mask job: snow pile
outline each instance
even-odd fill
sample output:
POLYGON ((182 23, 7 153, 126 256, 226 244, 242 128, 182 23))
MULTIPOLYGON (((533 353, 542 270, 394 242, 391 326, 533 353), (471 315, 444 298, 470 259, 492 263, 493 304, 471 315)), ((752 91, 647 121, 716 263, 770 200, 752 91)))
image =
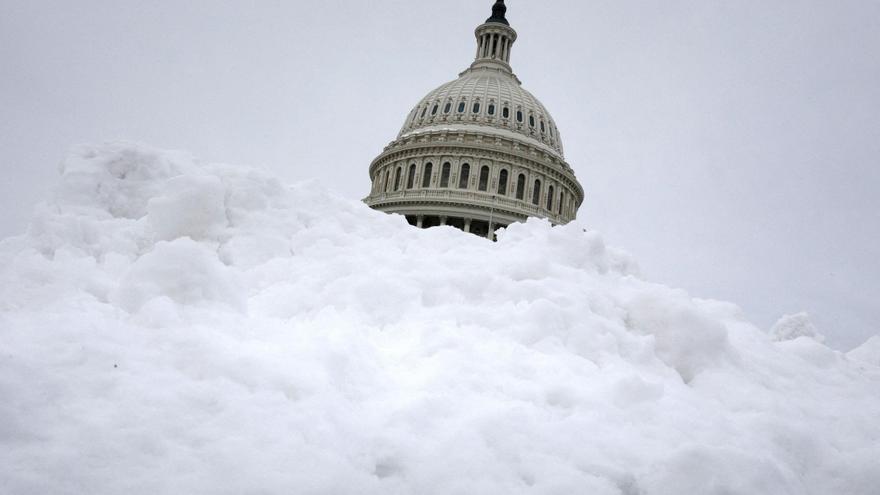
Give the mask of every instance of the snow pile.
POLYGON ((817 330, 807 313, 802 312, 792 315, 783 315, 772 328, 770 332, 774 340, 778 342, 793 340, 802 337, 807 337, 815 340, 819 342, 824 342, 824 337, 817 330))
POLYGON ((496 244, 446 227, 420 231, 395 218, 332 196, 310 183, 287 187, 261 171, 199 162, 183 154, 119 144, 79 148, 65 161, 55 197, 37 211, 28 235, 0 242, 0 476, 5 494, 119 493, 478 494, 872 494, 880 484, 880 371, 876 343, 850 358, 808 337, 802 320, 781 326, 779 343, 747 322, 732 304, 694 299, 681 291, 642 281, 629 257, 604 246, 599 236, 576 225, 552 228, 540 220, 510 227, 496 244))
POLYGON ((880 367, 880 336, 873 336, 860 346, 846 354, 851 359, 874 365, 880 367))

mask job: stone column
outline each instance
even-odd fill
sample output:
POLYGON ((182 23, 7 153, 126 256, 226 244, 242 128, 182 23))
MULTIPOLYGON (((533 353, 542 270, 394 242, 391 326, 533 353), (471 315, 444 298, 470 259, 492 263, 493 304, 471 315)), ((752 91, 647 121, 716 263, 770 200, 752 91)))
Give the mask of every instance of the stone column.
POLYGON ((417 227, 419 228, 423 228, 424 219, 424 215, 418 215, 417 218, 417 227))
POLYGON ((464 232, 469 233, 470 231, 472 219, 466 219, 468 218, 464 219, 464 232))
POLYGON ((446 226, 447 224, 447 217, 445 216, 441 216, 440 219, 440 225, 442 226, 446 226))

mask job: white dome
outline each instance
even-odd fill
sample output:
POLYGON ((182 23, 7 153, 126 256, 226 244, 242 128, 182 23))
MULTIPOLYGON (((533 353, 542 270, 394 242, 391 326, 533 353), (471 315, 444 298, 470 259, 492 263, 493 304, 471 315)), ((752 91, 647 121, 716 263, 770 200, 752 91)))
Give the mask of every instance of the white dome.
POLYGON ((402 137, 413 132, 454 124, 458 126, 490 127, 508 131, 523 137, 529 142, 542 144, 541 148, 550 149, 563 158, 564 153, 560 135, 553 119, 540 101, 522 87, 516 76, 506 71, 485 67, 470 68, 457 79, 447 83, 428 93, 410 113, 398 137, 402 137))
POLYGON ((552 224, 564 224, 574 220, 584 199, 584 190, 565 158, 560 134, 550 113, 531 93, 522 88, 510 65, 511 49, 518 36, 505 17, 507 8, 502 0, 496 0, 490 18, 475 30, 477 46, 474 62, 454 80, 446 83, 427 94, 409 114, 399 134, 370 164, 371 194, 363 200, 371 207, 384 212, 404 215, 412 225, 422 228, 448 225, 492 239, 495 229, 533 217, 547 218, 552 224))

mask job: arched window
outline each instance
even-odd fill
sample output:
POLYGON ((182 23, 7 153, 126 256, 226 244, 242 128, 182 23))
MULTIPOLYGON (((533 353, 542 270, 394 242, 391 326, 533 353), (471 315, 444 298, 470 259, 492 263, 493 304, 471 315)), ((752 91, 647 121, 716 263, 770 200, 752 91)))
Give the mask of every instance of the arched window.
POLYGON ((479 113, 480 111, 480 104, 479 102, 475 102, 472 108, 472 112, 475 114, 479 113))
POLYGON ((496 108, 494 104, 489 104, 487 108, 487 111, 488 115, 495 115, 495 112, 496 108))
POLYGON ((525 188, 526 178, 524 174, 520 174, 518 177, 517 184, 516 195, 516 199, 520 200, 524 200, 524 196, 525 188))
POLYGON ((387 192, 390 185, 390 170, 386 170, 384 181, 384 185, 383 189, 387 192))
POLYGON ((429 107, 425 106, 422 111, 420 117, 420 118, 424 118, 429 107))
POLYGON ((422 188, 426 188, 430 187, 431 178, 433 169, 433 164, 429 162, 425 165, 423 173, 422 182, 422 188))
POLYGON ((503 195, 507 195, 508 171, 503 169, 500 173, 499 176, 498 190, 498 194, 503 195))
POLYGON ((530 115, 529 118, 529 126, 533 128, 535 127, 535 119, 533 115, 530 115))
POLYGON ((566 198, 565 193, 564 191, 561 191, 558 205, 558 209, 557 213, 561 215, 563 210, 563 206, 566 198))
POLYGON ((535 180, 533 192, 532 203, 537 206, 540 202, 541 190, 541 184, 540 180, 535 180))
POLYGON ((488 191, 488 185, 490 170, 488 166, 482 166, 480 172, 479 181, 479 185, 478 187, 480 191, 488 191))
POLYGON ((439 107, 439 103, 435 103, 435 104, 432 109, 431 114, 432 116, 437 114, 439 107))
POLYGON ((398 191, 400 187, 400 183, 402 170, 399 166, 396 170, 395 174, 394 187, 394 191, 398 191))
POLYGON ((414 187, 416 170, 416 165, 412 164, 409 169, 409 171, 407 181, 407 189, 411 189, 414 187))
POLYGON ((504 119, 508 119, 510 115, 510 111, 509 107, 505 106, 502 110, 502 116, 504 119))
POLYGON ((551 184, 548 189, 547 200, 547 210, 551 212, 553 211, 554 192, 554 188, 551 184))
POLYGON ((461 167, 459 179, 459 189, 466 189, 468 186, 470 168, 469 164, 465 163, 461 167))
POLYGON ((452 105, 452 103, 451 102, 447 102, 443 110, 444 114, 446 114, 450 113, 452 105))
POLYGON ((466 103, 465 101, 461 101, 459 104, 458 109, 457 108, 458 113, 462 113, 464 112, 466 107, 466 103))
POLYGON ((541 120, 540 123, 540 129, 542 133, 546 132, 545 124, 543 120, 541 120))
POLYGON ((553 127, 551 124, 549 127, 549 133, 552 139, 553 136, 554 138, 553 127))
POLYGON ((440 186, 442 188, 449 188, 449 183, 451 172, 451 163, 447 162, 443 164, 441 173, 440 186))
POLYGON ((517 122, 522 123, 523 121, 523 113, 521 110, 517 110, 516 116, 517 122))

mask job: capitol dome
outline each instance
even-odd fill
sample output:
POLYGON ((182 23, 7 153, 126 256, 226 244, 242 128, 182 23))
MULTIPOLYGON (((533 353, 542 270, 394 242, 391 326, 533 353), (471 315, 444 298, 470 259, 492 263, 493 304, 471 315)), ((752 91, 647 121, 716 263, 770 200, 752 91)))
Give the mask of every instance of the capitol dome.
POLYGON ((497 129, 515 132, 536 142, 562 158, 563 154, 561 139, 554 121, 542 103, 523 87, 514 74, 487 68, 476 70, 467 70, 457 79, 441 86, 428 94, 411 112, 398 137, 402 137, 414 131, 435 128, 450 128, 449 124, 460 124, 462 129, 470 126, 493 127, 497 129), (481 107, 474 113, 475 105, 481 107))
POLYGON ((533 216, 545 218, 555 224, 563 224, 573 220, 584 198, 584 191, 565 159, 561 136, 555 121, 541 102, 524 88, 510 66, 511 49, 518 36, 506 19, 506 5, 500 0, 494 4, 491 17, 476 29, 477 49, 475 61, 457 78, 428 93, 409 113, 398 135, 371 164, 372 192, 364 201, 371 207, 385 212, 404 214, 411 224, 424 228, 440 225, 453 225, 466 231, 490 237, 496 229, 533 216))

